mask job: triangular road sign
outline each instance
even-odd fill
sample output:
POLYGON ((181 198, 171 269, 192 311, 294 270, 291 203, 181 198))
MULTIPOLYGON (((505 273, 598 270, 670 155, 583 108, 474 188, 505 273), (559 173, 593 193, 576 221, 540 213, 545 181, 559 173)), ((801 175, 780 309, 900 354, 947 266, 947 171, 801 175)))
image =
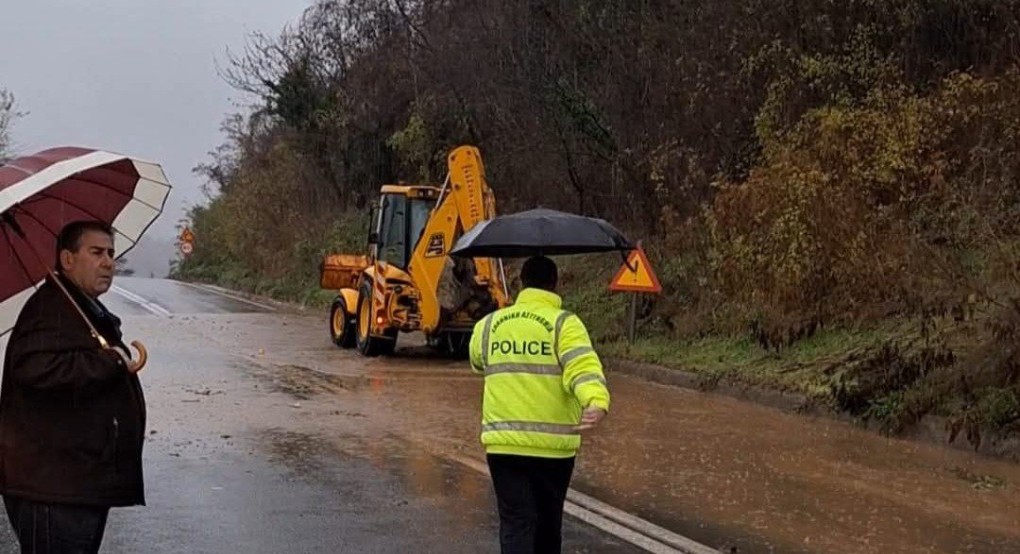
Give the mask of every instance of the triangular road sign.
POLYGON ((662 292, 662 287, 649 262, 644 250, 640 246, 631 252, 626 263, 620 269, 610 284, 609 289, 615 291, 658 293, 662 292))
POLYGON ((180 236, 180 241, 186 243, 190 243, 194 242, 194 236, 189 227, 185 227, 182 232, 180 236))

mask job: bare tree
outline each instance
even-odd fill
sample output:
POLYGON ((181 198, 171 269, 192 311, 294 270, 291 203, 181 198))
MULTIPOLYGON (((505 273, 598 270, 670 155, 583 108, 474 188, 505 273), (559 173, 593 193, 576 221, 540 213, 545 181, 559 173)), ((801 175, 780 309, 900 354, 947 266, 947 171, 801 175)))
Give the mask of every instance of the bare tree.
POLYGON ((0 88, 0 162, 6 162, 12 156, 10 131, 12 125, 15 120, 23 115, 15 110, 15 99, 13 94, 6 89, 0 88))

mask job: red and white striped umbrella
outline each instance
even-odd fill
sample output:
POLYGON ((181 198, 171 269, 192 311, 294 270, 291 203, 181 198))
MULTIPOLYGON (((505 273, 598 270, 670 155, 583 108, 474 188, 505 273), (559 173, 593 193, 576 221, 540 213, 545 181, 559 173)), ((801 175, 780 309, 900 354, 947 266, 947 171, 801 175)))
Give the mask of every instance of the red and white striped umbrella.
POLYGON ((24 303, 56 263, 56 237, 64 225, 76 220, 98 220, 111 225, 115 231, 115 248, 119 257, 130 250, 162 211, 171 187, 160 165, 109 152, 75 147, 59 147, 12 160, 0 168, 0 305, 0 336, 11 329, 24 303))

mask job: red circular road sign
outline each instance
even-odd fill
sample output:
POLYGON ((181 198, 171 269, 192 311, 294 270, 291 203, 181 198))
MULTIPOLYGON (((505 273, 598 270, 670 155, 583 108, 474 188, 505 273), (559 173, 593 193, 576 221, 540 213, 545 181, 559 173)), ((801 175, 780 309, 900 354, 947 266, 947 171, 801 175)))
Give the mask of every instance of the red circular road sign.
POLYGON ((191 242, 183 242, 180 246, 180 250, 184 255, 190 254, 193 250, 193 246, 191 242))

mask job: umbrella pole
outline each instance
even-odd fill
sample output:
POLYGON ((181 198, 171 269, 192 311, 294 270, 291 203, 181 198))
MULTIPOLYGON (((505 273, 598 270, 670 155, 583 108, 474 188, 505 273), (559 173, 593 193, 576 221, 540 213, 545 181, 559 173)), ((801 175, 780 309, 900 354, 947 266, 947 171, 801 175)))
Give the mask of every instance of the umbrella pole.
POLYGON ((498 263, 501 281, 504 294, 505 298, 509 301, 510 299, 510 295, 506 275, 503 258, 498 258, 498 263))
MULTIPOLYGON (((101 348, 108 349, 109 345, 108 341, 99 333, 62 282, 56 272, 47 266, 49 275, 78 313, 89 328, 92 335, 99 343, 101 348)), ((42 262, 40 257, 40 262, 42 262)))
POLYGON ((5 214, 4 220, 11 226, 13 231, 23 239, 39 264, 46 270, 49 275, 81 317, 88 327, 92 335, 99 343, 103 349, 109 349, 109 343, 96 329, 55 272, 42 258, 38 252, 28 239, 24 232, 14 218, 9 216, 9 214, 5 214))

